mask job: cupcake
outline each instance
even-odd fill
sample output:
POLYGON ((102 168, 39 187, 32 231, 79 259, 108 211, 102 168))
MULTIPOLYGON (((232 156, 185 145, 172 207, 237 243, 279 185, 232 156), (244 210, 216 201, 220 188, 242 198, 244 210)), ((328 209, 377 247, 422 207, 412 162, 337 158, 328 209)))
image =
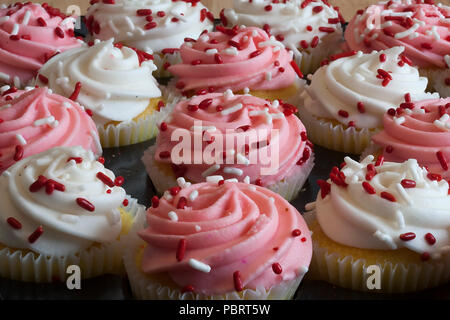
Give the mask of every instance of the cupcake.
POLYGON ((72 101, 56 94, 51 93, 47 88, 30 88, 29 91, 19 90, 7 87, 0 90, 0 173, 24 158, 34 155, 57 146, 81 146, 99 156, 103 153, 95 124, 85 111, 78 105, 72 101))
POLYGON ((315 203, 308 205, 312 212, 307 214, 307 220, 313 234, 313 259, 311 263, 311 272, 314 277, 339 286, 355 290, 368 291, 372 289, 369 285, 380 284, 371 292, 400 293, 423 290, 447 283, 450 279, 450 240, 448 231, 450 227, 450 206, 449 183, 419 166, 414 158, 402 163, 384 162, 381 157, 374 161, 374 156, 369 156, 360 163, 347 157, 343 169, 334 168, 328 181, 318 180, 321 190, 315 203), (375 274, 378 282, 368 278, 375 274))
POLYGON ((272 103, 250 95, 235 95, 229 90, 223 94, 215 93, 194 97, 188 100, 183 100, 176 105, 172 114, 161 125, 156 144, 146 151, 142 159, 153 183, 159 193, 177 185, 177 177, 183 177, 192 183, 199 183, 209 176, 223 176, 226 180, 230 179, 264 186, 290 200, 296 197, 312 169, 314 164, 312 145, 307 139, 306 129, 297 117, 293 114, 296 110, 294 106, 276 101, 272 103))
POLYGON ((230 29, 219 26, 216 32, 205 33, 197 40, 187 39, 181 47, 180 52, 183 62, 169 67, 169 71, 173 73, 176 77, 174 89, 189 96, 203 94, 209 92, 223 92, 229 88, 235 93, 248 93, 266 99, 274 100, 278 99, 293 104, 298 103, 298 90, 303 87, 304 81, 298 78, 303 77, 294 60, 292 52, 286 50, 284 44, 276 40, 273 36, 269 37, 264 30, 253 27, 240 27, 236 26, 230 29))
POLYGON ((244 0, 234 0, 234 9, 224 9, 220 15, 223 26, 243 25, 263 28, 268 33, 273 35, 287 47, 293 51, 297 63, 304 74, 313 73, 320 65, 322 61, 338 51, 343 41, 341 22, 345 22, 339 12, 326 1, 309 1, 297 0, 278 2, 267 0, 258 1, 244 0))
POLYGON ((42 65, 55 54, 81 46, 82 41, 74 37, 74 23, 75 19, 72 17, 67 17, 58 10, 47 5, 34 4, 30 2, 23 4, 18 2, 14 5, 0 8, 0 84, 6 84, 13 85, 18 88, 23 88, 35 77, 37 72, 42 65))
POLYGON ((123 237, 127 234, 140 207, 126 197, 125 190, 119 186, 123 183, 123 177, 117 177, 100 162, 95 160, 93 152, 77 147, 57 147, 23 159, 12 166, 0 176, 0 197, 2 206, 0 216, 0 277, 29 282, 48 282, 65 279, 67 267, 73 265, 79 266, 84 279, 108 273, 123 273, 122 255, 124 248, 123 237))
POLYGON ((365 153, 373 153, 377 155, 382 155, 386 161, 399 162, 403 162, 409 159, 417 159, 420 165, 426 167, 428 171, 442 176, 447 179, 450 179, 449 163, 450 157, 450 98, 445 99, 427 100, 408 104, 404 103, 396 110, 392 109, 383 117, 384 130, 372 137, 374 145, 369 147, 365 153))
POLYGON ((360 10, 348 25, 345 34, 345 40, 350 50, 360 50, 367 53, 373 50, 381 50, 397 46, 405 46, 404 54, 406 63, 411 63, 419 67, 420 74, 429 78, 430 90, 438 91, 442 97, 450 97, 450 7, 440 4, 435 5, 433 1, 412 0, 410 1, 389 1, 370 6, 365 10, 360 10))
POLYGON ((150 56, 143 53, 121 45, 113 45, 113 39, 102 42, 98 41, 94 44, 66 52, 51 59, 40 69, 36 84, 48 86, 55 92, 83 105, 92 116, 97 126, 103 147, 112 147, 123 146, 141 142, 150 139, 156 135, 158 121, 165 117, 167 111, 164 107, 164 99, 152 72, 155 68, 150 56))
POLYGON ((211 31, 213 27, 214 17, 212 13, 198 1, 189 1, 185 0, 179 1, 166 0, 156 1, 130 0, 118 0, 114 1, 91 1, 91 6, 88 10, 86 17, 86 24, 91 34, 94 39, 107 40, 114 37, 116 41, 154 55, 157 68, 154 75, 159 77, 171 75, 167 72, 167 67, 180 61, 179 50, 185 38, 197 38, 204 30, 211 31))
POLYGON ((176 194, 171 199, 153 197, 153 206, 147 210, 148 228, 135 223, 131 231, 138 230, 139 237, 129 241, 124 261, 134 296, 139 299, 194 300, 218 299, 227 300, 248 300, 291 299, 308 268, 312 253, 311 236, 305 222, 297 210, 281 197, 267 189, 241 183, 229 182, 219 185, 215 182, 208 182, 188 186, 178 187, 176 194))
POLYGON ((438 94, 424 93, 428 82, 426 77, 420 77, 417 69, 404 62, 403 47, 396 47, 386 50, 368 54, 352 51, 332 56, 329 65, 322 66, 311 78, 311 83, 301 95, 305 107, 300 109, 299 114, 308 131, 311 141, 329 149, 343 152, 359 154, 368 146, 371 136, 382 128, 382 119, 387 110, 399 106, 408 94, 413 101, 438 98, 438 94))

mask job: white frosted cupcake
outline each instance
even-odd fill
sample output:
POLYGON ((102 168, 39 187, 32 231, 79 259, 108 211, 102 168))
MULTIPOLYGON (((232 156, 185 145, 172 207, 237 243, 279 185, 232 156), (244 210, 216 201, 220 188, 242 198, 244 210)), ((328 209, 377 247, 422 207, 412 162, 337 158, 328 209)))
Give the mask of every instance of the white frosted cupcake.
POLYGON ((112 147, 128 145, 148 140, 155 136, 157 132, 157 125, 165 116, 168 112, 160 89, 152 73, 155 68, 151 58, 130 48, 113 44, 113 39, 103 42, 98 41, 94 44, 65 52, 49 60, 40 70, 37 79, 37 85, 46 85, 56 93, 69 98, 84 106, 92 116, 99 132, 100 139, 103 147, 112 147))
POLYGON ((397 293, 423 290, 447 283, 450 279, 450 206, 449 183, 437 175, 429 173, 425 168, 421 168, 414 158, 402 163, 384 162, 381 157, 374 161, 374 156, 369 156, 359 163, 347 157, 343 169, 334 168, 330 174, 330 180, 318 180, 321 190, 315 203, 308 205, 312 212, 306 214, 309 226, 313 234, 313 259, 311 265, 311 272, 314 277, 349 289, 367 291, 372 288, 367 284, 379 286, 373 291, 397 293), (373 275, 379 275, 379 282, 368 278, 373 275), (378 267, 379 273, 373 273, 378 267))
POLYGON ((432 94, 425 92, 428 82, 427 78, 419 76, 418 69, 402 62, 404 47, 395 47, 387 50, 365 54, 353 51, 332 56, 329 65, 322 66, 311 78, 311 83, 301 95, 304 107, 299 110, 299 115, 306 127, 311 141, 326 148, 343 152, 359 154, 368 146, 371 136, 382 128, 383 115, 391 108, 396 108, 407 100, 411 101, 439 98, 437 93, 432 94))
POLYGON ((86 17, 86 24, 93 38, 103 40, 114 38, 119 42, 154 55, 155 63, 158 68, 154 76, 167 76, 171 75, 165 70, 171 65, 179 62, 178 48, 184 43, 185 38, 197 38, 204 30, 211 31, 213 27, 214 17, 211 12, 198 1, 146 0, 118 0, 114 1, 91 1, 91 6, 88 10, 86 17))
POLYGON ((325 1, 310 1, 296 0, 275 2, 270 0, 234 0, 234 9, 224 9, 221 13, 222 24, 229 26, 237 25, 254 26, 262 28, 285 44, 287 48, 293 50, 296 61, 302 72, 306 74, 312 73, 319 67, 321 62, 340 49, 343 38, 341 23, 343 19, 337 10, 325 1))
POLYGON ((123 273, 122 257, 124 242, 120 239, 126 235, 140 207, 126 198, 125 190, 120 187, 123 182, 123 177, 117 177, 100 162, 95 159, 93 153, 80 147, 57 147, 21 160, 11 167, 0 176, 0 197, 2 205, 0 212, 0 276, 9 279, 33 282, 50 282, 56 279, 64 280, 68 266, 73 265, 80 266, 82 278, 88 278, 108 273, 123 273))

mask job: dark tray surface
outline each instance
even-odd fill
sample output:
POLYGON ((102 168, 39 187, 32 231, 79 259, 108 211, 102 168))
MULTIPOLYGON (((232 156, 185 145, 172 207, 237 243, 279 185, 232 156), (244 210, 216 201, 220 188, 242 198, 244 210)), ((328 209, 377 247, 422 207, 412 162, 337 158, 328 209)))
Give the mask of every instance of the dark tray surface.
MULTIPOLYGON (((69 291, 66 287, 65 283, 43 284, 23 283, 0 278, 0 299, 88 299, 117 300, 132 299, 131 291, 126 278, 118 276, 107 275, 82 281, 82 290, 69 291)), ((150 200, 155 191, 140 159, 144 150, 154 143, 154 139, 140 144, 125 147, 108 149, 104 149, 105 165, 119 175, 124 176, 125 180, 124 187, 131 196, 139 200, 139 202, 147 207, 150 205, 150 200)), ((371 299, 375 300, 388 299, 429 299, 450 300, 450 285, 417 293, 397 295, 390 295, 375 293, 362 293, 344 289, 319 281, 310 280, 306 278, 301 284, 294 299, 303 300, 328 300, 333 299, 348 300, 371 299)), ((319 188, 314 181, 326 178, 333 166, 338 165, 343 161, 345 154, 331 151, 315 146, 316 164, 302 192, 293 204, 300 212, 304 211, 305 204, 315 200, 319 188)))

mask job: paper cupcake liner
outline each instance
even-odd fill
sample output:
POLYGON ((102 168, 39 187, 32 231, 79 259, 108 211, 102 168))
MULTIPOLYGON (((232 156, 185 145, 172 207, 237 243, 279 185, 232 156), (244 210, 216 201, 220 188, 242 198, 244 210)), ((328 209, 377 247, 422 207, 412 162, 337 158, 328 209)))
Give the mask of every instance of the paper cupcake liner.
MULTIPOLYGON (((316 241, 313 241, 313 255, 308 276, 317 280, 322 280, 341 287, 358 291, 385 293, 400 293, 413 292, 428 289, 442 285, 450 281, 450 254, 446 254, 438 261, 431 261, 405 264, 400 262, 395 264, 390 262, 376 263, 381 272, 380 278, 381 280, 380 289, 376 289, 370 290, 367 285, 367 280, 374 272, 368 272, 369 264, 363 259, 355 259, 352 255, 344 256, 337 253, 329 252, 327 248, 320 247, 316 241)), ((314 210, 303 215, 309 226, 315 219, 314 210)))
POLYGON ((143 119, 136 121, 123 122, 117 125, 110 124, 106 128, 102 125, 97 125, 97 128, 99 135, 101 145, 105 148, 126 146, 146 141, 155 137, 159 131, 159 125, 171 112, 175 102, 178 101, 179 97, 172 94, 164 88, 162 88, 163 98, 165 102, 166 106, 143 119))
POLYGON ((340 30, 322 38, 318 46, 314 48, 308 48, 307 51, 301 48, 294 48, 294 59, 304 75, 315 73, 314 72, 321 66, 321 62, 329 57, 333 54, 340 52, 342 43, 344 42, 342 30, 340 30))
POLYGON ((153 54, 154 58, 154 60, 153 61, 157 68, 158 69, 153 72, 153 76, 157 78, 166 78, 174 76, 168 71, 164 68, 165 63, 170 63, 170 65, 174 65, 177 64, 182 63, 182 60, 179 51, 177 51, 172 54, 167 54, 157 53, 153 54))
MULTIPOLYGON (((314 166, 314 153, 312 153, 310 159, 301 166, 297 166, 287 178, 275 184, 267 186, 266 187, 274 192, 279 194, 288 201, 295 199, 307 180, 314 166)), ((171 176, 162 171, 160 167, 156 164, 155 160, 156 144, 147 149, 143 154, 142 161, 151 180, 158 193, 161 195, 167 190, 177 185, 175 174, 171 176)))
POLYGON ((138 237, 137 232, 145 227, 143 220, 138 220, 133 226, 130 232, 130 237, 127 243, 127 249, 124 256, 124 263, 134 297, 140 300, 288 300, 292 299, 299 285, 303 278, 304 274, 299 275, 295 279, 288 281, 284 281, 268 289, 263 288, 251 289, 246 289, 241 292, 235 291, 223 294, 213 294, 209 295, 202 293, 191 293, 193 292, 182 293, 180 289, 165 286, 149 279, 140 269, 136 263, 136 256, 141 248, 146 243, 138 237))
POLYGON ((307 129, 308 137, 313 143, 329 149, 341 152, 356 154, 361 154, 365 148, 369 145, 372 136, 377 133, 380 129, 357 129, 353 127, 344 128, 344 126, 340 124, 334 124, 330 121, 320 119, 310 114, 305 108, 301 108, 298 113, 299 117, 307 129))
POLYGON ((450 97, 450 86, 445 84, 445 79, 450 78, 450 69, 448 68, 445 69, 441 68, 420 68, 419 71, 421 76, 427 77, 429 82, 428 83, 428 91, 433 92, 438 92, 442 98, 450 97))
MULTIPOLYGON (((24 282, 47 283, 55 281, 63 281, 67 275, 66 271, 68 267, 72 265, 79 266, 81 270, 81 277, 84 279, 91 278, 105 274, 115 274, 120 275, 124 274, 124 269, 122 260, 127 236, 122 234, 120 238, 111 243, 95 245, 78 253, 74 253, 66 256, 47 256, 29 251, 21 250, 12 250, 8 248, 4 248, 0 250, 0 277, 24 282)), ((134 220, 139 219, 144 213, 145 208, 137 203, 137 200, 128 197, 129 203, 127 207, 122 207, 122 209, 132 216, 134 220)))

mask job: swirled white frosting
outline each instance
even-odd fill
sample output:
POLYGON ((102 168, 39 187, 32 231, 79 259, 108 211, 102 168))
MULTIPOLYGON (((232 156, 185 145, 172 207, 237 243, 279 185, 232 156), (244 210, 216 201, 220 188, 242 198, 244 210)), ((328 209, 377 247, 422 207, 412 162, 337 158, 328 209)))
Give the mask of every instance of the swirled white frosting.
POLYGON ((276 36, 280 35, 285 39, 282 41, 287 47, 301 48, 300 43, 303 40, 310 44, 313 38, 317 36, 320 39, 329 34, 318 29, 322 27, 332 28, 341 34, 342 30, 340 23, 329 23, 329 19, 339 19, 338 12, 331 6, 327 5, 321 1, 310 2, 302 9, 303 0, 292 0, 283 2, 275 3, 271 0, 234 0, 234 9, 224 9, 224 14, 229 25, 241 25, 263 27, 265 24, 269 25, 271 34, 276 36), (322 7, 319 12, 314 12, 314 7, 322 7), (270 11, 265 9, 268 5, 272 6, 270 11), (307 29, 308 25, 312 28, 307 29))
POLYGON ((353 247, 369 249, 394 250, 400 248, 406 248, 421 254, 428 252, 432 258, 439 258, 442 253, 449 252, 450 248, 450 205, 449 184, 446 180, 434 181, 430 180, 427 170, 419 166, 416 160, 411 159, 403 163, 386 162, 380 166, 375 167, 377 173, 370 181, 366 181, 367 164, 375 164, 371 155, 359 163, 349 158, 345 159, 346 165, 342 170, 346 177, 345 181, 349 186, 343 187, 331 182, 331 191, 323 198, 319 193, 315 207, 318 221, 322 229, 327 236, 338 243, 353 247), (403 187, 401 182, 405 179, 412 180, 416 185, 412 188, 403 187), (395 198, 395 203, 387 200, 381 196, 381 192, 387 192, 395 198), (415 238, 409 241, 402 240, 401 235, 414 232, 415 238), (375 194, 369 194, 362 185, 365 181, 375 190, 375 194), (428 243, 425 238, 429 232, 437 241, 433 244, 428 243))
POLYGON ((125 192, 123 188, 115 186, 111 188, 107 186, 96 176, 99 171, 114 181, 115 175, 95 159, 93 153, 80 147, 57 147, 22 160, 11 167, 0 176, 0 199, 2 206, 0 213, 0 243, 11 248, 29 249, 40 254, 51 255, 66 255, 86 248, 95 243, 107 243, 116 239, 121 232, 121 219, 118 209, 125 198, 125 192), (29 188, 37 180, 40 175, 65 185, 65 192, 54 190, 52 194, 47 194, 45 186, 36 192, 31 192, 29 188), (85 199, 95 206, 95 211, 91 212, 77 205, 77 198, 85 199), (43 227, 43 233, 34 243, 30 243, 28 237, 39 227, 43 227), (21 229, 15 229, 6 221, 12 217, 21 224, 21 229), (82 157, 82 162, 78 163, 74 160, 67 161, 72 157, 82 157))
POLYGON ((211 31, 213 27, 213 23, 207 18, 201 19, 202 13, 202 9, 206 9, 201 3, 197 3, 194 7, 191 2, 185 1, 159 0, 116 0, 114 5, 103 3, 100 1, 89 8, 87 14, 88 19, 92 16, 95 22, 99 24, 100 32, 92 34, 94 38, 105 40, 114 37, 117 41, 147 52, 160 52, 166 48, 178 48, 184 43, 184 38, 188 37, 196 39, 204 29, 211 31), (145 16, 141 16, 137 14, 137 10, 150 9, 152 12, 151 16, 157 27, 150 29, 144 28, 149 22, 145 16), (158 12, 165 12, 163 17, 158 16, 158 12))
POLYGON ((401 66, 397 63, 401 60, 400 55, 404 51, 404 47, 395 47, 387 50, 366 54, 358 53, 352 56, 338 59, 325 66, 321 67, 311 78, 311 83, 302 94, 306 110, 316 117, 336 120, 341 123, 347 124, 352 120, 356 128, 378 128, 382 126, 382 118, 388 109, 397 107, 404 101, 406 93, 410 93, 412 101, 440 98, 438 94, 425 92, 428 82, 427 78, 420 76, 417 68, 411 66, 406 63, 401 66), (382 85, 383 79, 377 78, 379 68, 389 73, 392 79, 386 86, 382 85), (357 103, 361 101, 364 105, 365 112, 359 112, 357 103), (347 112, 349 116, 344 118, 339 114, 341 110, 347 112), (379 58, 383 53, 387 59, 382 63, 379 58))
MULTIPOLYGON (((76 101, 93 112, 94 120, 97 124, 104 124, 111 121, 130 121, 141 113, 148 107, 150 98, 161 97, 161 92, 155 79, 151 74, 156 68, 151 60, 144 61, 140 64, 138 55, 133 49, 126 47, 118 48, 113 45, 113 39, 103 42, 99 42, 91 47, 85 47, 68 51, 56 56, 44 65, 38 73, 44 75, 48 80, 47 86, 57 93, 69 98, 74 91, 77 82, 81 83, 81 90, 76 101)), ((46 85, 39 80, 37 82, 42 85, 46 85)))

